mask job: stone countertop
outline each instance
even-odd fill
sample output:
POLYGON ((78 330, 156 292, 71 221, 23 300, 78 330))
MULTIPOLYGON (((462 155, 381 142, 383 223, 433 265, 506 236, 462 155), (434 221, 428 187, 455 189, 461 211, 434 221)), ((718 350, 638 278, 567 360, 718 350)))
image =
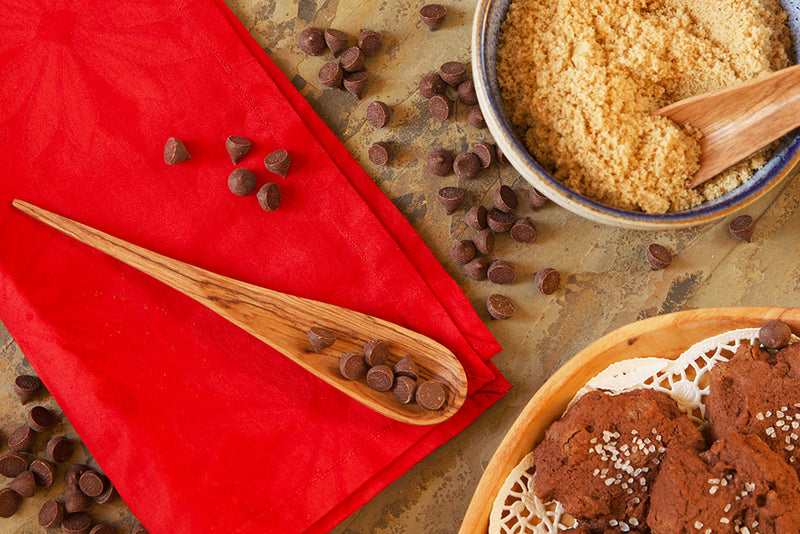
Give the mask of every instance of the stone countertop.
MULTIPOLYGON (((448 15, 443 28, 431 33, 418 19, 419 4, 398 0, 331 0, 317 3, 307 0, 225 0, 240 20, 415 228, 458 283, 504 348, 493 360, 512 385, 513 390, 456 437, 432 453, 334 529, 333 533, 451 533, 457 531, 480 477, 500 441, 528 400, 557 368, 599 336, 635 320, 684 309, 718 306, 800 306, 800 213, 800 182, 792 176, 746 210, 758 223, 751 243, 739 241, 727 234, 728 219, 685 230, 652 232, 617 229, 586 221, 551 203, 533 213, 525 200, 529 185, 509 166, 489 168, 472 181, 430 175, 425 168, 425 157, 433 147, 463 152, 478 141, 492 141, 489 132, 466 125, 466 106, 458 103, 454 116, 444 123, 432 119, 417 88, 420 77, 448 61, 468 62, 474 1, 447 0, 448 15), (534 244, 516 244, 505 236, 498 239, 492 257, 506 260, 516 268, 517 280, 507 287, 469 280, 448 255, 452 243, 474 233, 462 223, 463 208, 449 217, 436 199, 439 188, 452 184, 468 190, 467 206, 479 203, 490 206, 493 192, 502 183, 518 191, 521 201, 517 216, 529 216, 539 232, 534 244), (380 54, 365 61, 370 79, 366 95, 359 102, 349 93, 321 87, 316 74, 327 58, 305 56, 296 45, 297 32, 309 26, 340 29, 354 38, 362 27, 382 34, 384 47, 380 54), (508 321, 492 321, 486 310, 486 297, 497 291, 513 299, 518 313, 508 321), (645 259, 645 248, 654 241, 671 249, 676 259, 667 269, 652 271, 645 259), (561 272, 562 287, 549 297, 539 293, 533 282, 534 273, 548 266, 561 272), (389 125, 377 131, 366 122, 366 106, 374 100, 382 100, 393 109, 389 125), (369 146, 376 141, 390 141, 393 155, 387 167, 376 166, 366 157, 369 146)), ((30 368, 8 333, 0 327, 0 394, 10 399, 13 376, 30 368)), ((35 518, 41 501, 27 502, 8 526, 14 532, 38 531, 35 518)), ((101 512, 118 525, 129 526, 134 521, 120 501, 101 512)), ((24 420, 25 406, 12 402, 13 409, 2 417, 3 428, 9 432, 24 420)), ((91 460, 84 449, 72 461, 91 460)), ((65 422, 59 432, 75 435, 65 422)))

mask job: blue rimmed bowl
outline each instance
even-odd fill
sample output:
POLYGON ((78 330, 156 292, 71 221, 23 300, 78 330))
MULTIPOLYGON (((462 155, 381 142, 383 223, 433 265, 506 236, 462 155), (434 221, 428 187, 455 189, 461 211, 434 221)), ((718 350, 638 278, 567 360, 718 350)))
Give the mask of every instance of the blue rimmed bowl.
MULTIPOLYGON (((773 158, 749 180, 738 187, 719 197, 686 210, 661 214, 651 214, 614 208, 600 203, 569 189, 542 167, 528 151, 522 139, 517 135, 506 113, 497 79, 496 62, 500 28, 512 0, 478 0, 472 31, 472 59, 473 77, 480 106, 489 129, 498 145, 511 164, 530 184, 556 203, 574 213, 590 220, 614 226, 647 230, 674 229, 693 226, 723 218, 761 198, 791 172, 800 159, 800 129, 784 136, 773 158)), ((794 44, 800 42, 800 0, 782 0, 782 5, 789 15, 789 24, 794 44)))

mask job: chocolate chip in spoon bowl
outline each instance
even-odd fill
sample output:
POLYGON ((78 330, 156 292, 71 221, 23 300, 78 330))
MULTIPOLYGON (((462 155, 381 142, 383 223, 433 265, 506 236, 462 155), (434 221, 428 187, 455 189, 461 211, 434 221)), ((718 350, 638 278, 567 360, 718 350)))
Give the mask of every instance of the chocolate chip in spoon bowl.
POLYGON ((395 380, 395 384, 392 390, 393 393, 398 402, 402 404, 409 404, 414 400, 417 386, 416 380, 406 376, 397 376, 395 380))
POLYGON ((270 172, 281 175, 284 178, 286 178, 291 162, 291 158, 288 152, 282 148, 274 151, 267 156, 264 161, 265 168, 270 172))
POLYGON ((48 529, 58 528, 61 524, 66 513, 63 503, 59 502, 54 499, 49 500, 44 502, 38 514, 38 522, 41 527, 48 529))
POLYGON ((363 354, 354 351, 343 354, 340 358, 339 365, 339 370, 342 377, 348 380, 357 380, 365 376, 369 367, 364 360, 363 354))
POLYGON ((251 147, 251 141, 245 137, 239 136, 229 136, 226 140, 226 150, 235 166, 249 151, 251 147))
POLYGON ((315 353, 319 353, 320 351, 333 345, 336 340, 336 336, 334 332, 326 328, 314 326, 310 328, 307 333, 308 339, 315 353))
POLYGON ((358 46, 362 51, 365 56, 370 57, 377 55, 380 51, 382 47, 382 37, 376 32, 371 30, 361 29, 359 33, 358 42, 358 46))
POLYGON ((429 4, 422 7, 419 12, 420 20, 428 27, 430 31, 434 31, 440 28, 446 18, 447 10, 445 6, 438 4, 429 4))
POLYGON ((367 385, 371 388, 377 391, 383 392, 391 390, 394 384, 394 374, 391 368, 388 365, 382 364, 371 367, 367 373, 367 385))
POLYGON ((35 396, 42 388, 42 382, 36 375, 20 375, 15 378, 13 390, 23 403, 26 402, 35 396))
POLYGON ((324 32, 320 28, 312 27, 307 27, 298 34, 297 40, 299 48, 306 54, 312 56, 317 56, 323 53, 327 46, 325 41, 324 32))
POLYGON ((426 410, 433 411, 441 409, 444 405, 446 401, 446 389, 442 383, 437 380, 428 380, 418 385, 415 396, 416 401, 419 406, 426 410))
POLYGON ((364 357, 365 363, 371 367, 384 364, 387 360, 389 356, 390 350, 389 344, 384 340, 378 339, 368 341, 364 346, 364 357))
POLYGON ((251 194, 255 190, 256 184, 256 178, 253 172, 248 169, 242 168, 238 168, 231 172, 228 178, 228 186, 230 191, 237 196, 246 196, 251 194))
POLYGON ((406 355, 395 363, 393 370, 396 376, 401 377, 407 377, 416 380, 419 375, 419 369, 416 363, 412 360, 410 356, 406 355))
POLYGON ((174 137, 170 137, 165 144, 164 151, 164 161, 169 165, 176 165, 185 161, 191 158, 191 156, 183 143, 178 139, 174 137))

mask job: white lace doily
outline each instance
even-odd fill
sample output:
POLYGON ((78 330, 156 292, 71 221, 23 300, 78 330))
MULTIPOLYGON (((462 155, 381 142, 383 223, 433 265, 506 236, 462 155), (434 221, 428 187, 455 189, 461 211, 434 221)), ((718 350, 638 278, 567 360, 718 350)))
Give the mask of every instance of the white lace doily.
MULTIPOLYGON (((654 357, 630 359, 612 364, 589 381, 572 399, 570 406, 589 391, 600 389, 615 394, 626 392, 638 388, 648 388, 663 392, 673 398, 681 409, 701 428, 704 424, 705 399, 709 391, 707 372, 718 362, 726 362, 742 343, 757 344, 759 328, 749 328, 730 331, 698 342, 674 360, 654 357)), ((517 465, 507 478, 496 498, 490 515, 489 534, 554 534, 572 527, 576 524, 575 520, 565 513, 562 504, 555 502, 543 503, 534 493, 535 470, 532 451, 517 465)))

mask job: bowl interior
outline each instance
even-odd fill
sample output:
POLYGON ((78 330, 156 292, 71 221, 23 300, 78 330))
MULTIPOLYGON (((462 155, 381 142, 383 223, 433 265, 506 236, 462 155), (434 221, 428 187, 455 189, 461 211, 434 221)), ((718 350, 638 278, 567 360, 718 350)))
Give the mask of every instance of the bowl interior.
MULTIPOLYGON (((473 76, 477 94, 488 126, 495 140, 512 165, 534 187, 563 207, 589 219, 611 225, 639 229, 665 229, 692 226, 721 218, 749 204, 764 195, 791 171, 800 158, 800 128, 783 137, 773 158, 747 182, 717 198, 683 211, 660 214, 650 214, 619 209, 604 205, 569 189, 542 167, 528 151, 522 139, 516 134, 506 113, 496 74, 496 59, 500 28, 511 0, 479 0, 475 14, 472 37, 472 54, 473 76)), ((800 43, 800 0, 780 0, 789 17, 788 21, 793 43, 800 43)))

